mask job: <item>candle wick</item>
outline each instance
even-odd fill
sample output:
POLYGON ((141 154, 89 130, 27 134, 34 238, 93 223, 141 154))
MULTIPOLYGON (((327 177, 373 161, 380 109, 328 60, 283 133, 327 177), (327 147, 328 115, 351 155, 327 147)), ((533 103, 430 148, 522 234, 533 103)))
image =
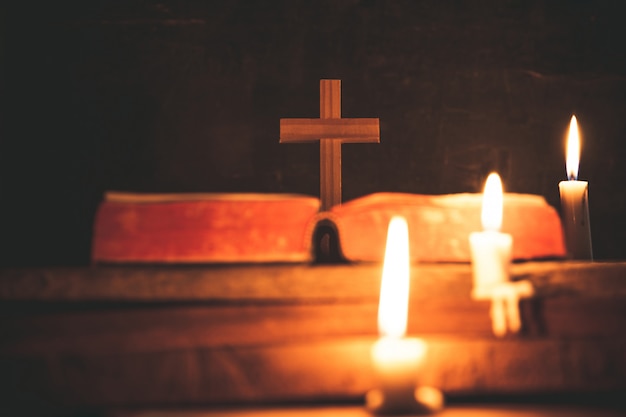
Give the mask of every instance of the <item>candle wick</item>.
POLYGON ((568 180, 571 181, 575 181, 577 180, 577 176, 573 174, 569 174, 568 176, 568 180))

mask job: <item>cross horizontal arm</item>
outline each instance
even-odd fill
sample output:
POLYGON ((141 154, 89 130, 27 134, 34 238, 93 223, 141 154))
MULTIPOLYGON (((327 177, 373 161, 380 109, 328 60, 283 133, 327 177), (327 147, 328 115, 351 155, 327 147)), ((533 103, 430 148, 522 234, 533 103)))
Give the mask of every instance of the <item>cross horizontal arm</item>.
POLYGON ((297 118, 293 119, 280 119, 280 143, 293 142, 304 142, 315 141, 321 139, 341 139, 343 143, 363 143, 367 142, 372 143, 380 143, 380 137, 379 118, 350 118, 322 119, 297 118))

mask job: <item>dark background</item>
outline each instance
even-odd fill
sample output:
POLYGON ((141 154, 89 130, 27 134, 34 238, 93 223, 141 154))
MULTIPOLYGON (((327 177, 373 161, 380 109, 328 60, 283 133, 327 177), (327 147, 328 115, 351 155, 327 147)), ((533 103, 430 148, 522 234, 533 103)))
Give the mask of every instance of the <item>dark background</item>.
POLYGON ((280 117, 319 117, 319 79, 342 79, 343 117, 380 117, 382 143, 343 145, 344 201, 380 190, 432 194, 480 191, 487 172, 498 169, 508 192, 537 193, 559 208, 558 182, 565 179, 564 139, 571 114, 577 114, 583 137, 580 178, 590 181, 590 206, 594 251, 597 259, 626 259, 626 190, 626 145, 626 25, 619 1, 371 1, 363 0, 201 1, 103 1, 5 2, 1 8, 0 93, 2 98, 0 158, 0 232, 2 265, 88 265, 93 217, 104 190, 159 192, 291 192, 318 195, 318 147, 314 144, 278 144, 280 117))

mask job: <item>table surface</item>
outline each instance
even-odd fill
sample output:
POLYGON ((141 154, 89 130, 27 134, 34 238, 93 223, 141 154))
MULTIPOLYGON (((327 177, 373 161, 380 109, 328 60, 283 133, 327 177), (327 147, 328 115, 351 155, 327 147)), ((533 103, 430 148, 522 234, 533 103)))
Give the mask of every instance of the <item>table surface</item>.
MULTIPOLYGON (((61 267, 41 268, 0 268, 0 301, 90 302, 94 301, 137 302, 185 302, 215 300, 240 302, 241 301, 295 300, 311 302, 345 299, 370 299, 378 302, 382 264, 363 263, 331 265, 286 264, 210 265, 118 265, 65 268, 61 267)), ((538 296, 575 295, 609 298, 626 297, 626 262, 601 262, 549 261, 516 263, 511 266, 512 279, 530 279, 538 296)), ((413 264, 411 270, 411 292, 421 297, 469 297, 472 284, 472 273, 470 264, 413 264)))
MULTIPOLYGON (((232 408, 197 410, 165 410, 161 411, 153 410, 121 412, 113 413, 106 417, 271 417, 320 417, 325 416, 348 417, 372 417, 365 407, 354 406, 334 406, 330 407, 308 407, 272 408, 248 408, 236 409, 232 408)), ((450 406, 433 415, 437 417, 588 417, 622 417, 626 415, 626 408, 618 409, 614 408, 593 406, 555 405, 523 405, 519 404, 505 405, 458 405, 450 406)))
MULTIPOLYGON (((24 393, 33 391, 33 398, 52 398, 69 406, 118 407, 140 405, 154 409, 135 409, 113 417, 312 416, 368 416, 368 412, 354 403, 332 408, 325 400, 341 401, 361 395, 376 382, 371 369, 370 348, 377 338, 376 317, 380 287, 381 265, 124 266, 106 267, 0 269, 0 363, 5 379, 5 399, 13 397, 19 406, 24 393), (295 399, 318 401, 317 407, 262 409, 252 407, 252 401, 296 406, 295 399), (228 403, 248 408, 189 410, 189 405, 215 406, 228 403), (186 411, 157 409, 166 405, 186 407, 186 411), (24 378, 10 378, 19 372, 24 378)), ((626 393, 625 329, 626 309, 626 262, 612 263, 578 262, 533 262, 512 265, 513 277, 533 281, 538 298, 522 305, 526 333, 496 340, 492 335, 488 303, 471 300, 472 275, 470 265, 413 265, 409 333, 427 339, 430 357, 422 372, 423 380, 449 393, 527 394, 548 392, 581 393, 593 391, 626 393)), ((472 399, 472 405, 452 403, 440 416, 626 416, 626 411, 579 408, 574 404, 587 404, 574 395, 564 406, 549 405, 539 400, 516 403, 521 406, 472 399)))

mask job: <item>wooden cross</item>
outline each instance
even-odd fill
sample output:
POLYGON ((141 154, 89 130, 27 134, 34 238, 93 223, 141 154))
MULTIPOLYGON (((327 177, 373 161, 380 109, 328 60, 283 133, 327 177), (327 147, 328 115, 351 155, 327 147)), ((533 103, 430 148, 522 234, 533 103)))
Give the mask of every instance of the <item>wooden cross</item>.
POLYGON ((280 143, 320 141, 320 191, 321 209, 325 211, 336 205, 341 204, 341 143, 380 143, 379 118, 341 118, 341 80, 320 80, 320 119, 299 118, 295 119, 280 119, 280 143))

